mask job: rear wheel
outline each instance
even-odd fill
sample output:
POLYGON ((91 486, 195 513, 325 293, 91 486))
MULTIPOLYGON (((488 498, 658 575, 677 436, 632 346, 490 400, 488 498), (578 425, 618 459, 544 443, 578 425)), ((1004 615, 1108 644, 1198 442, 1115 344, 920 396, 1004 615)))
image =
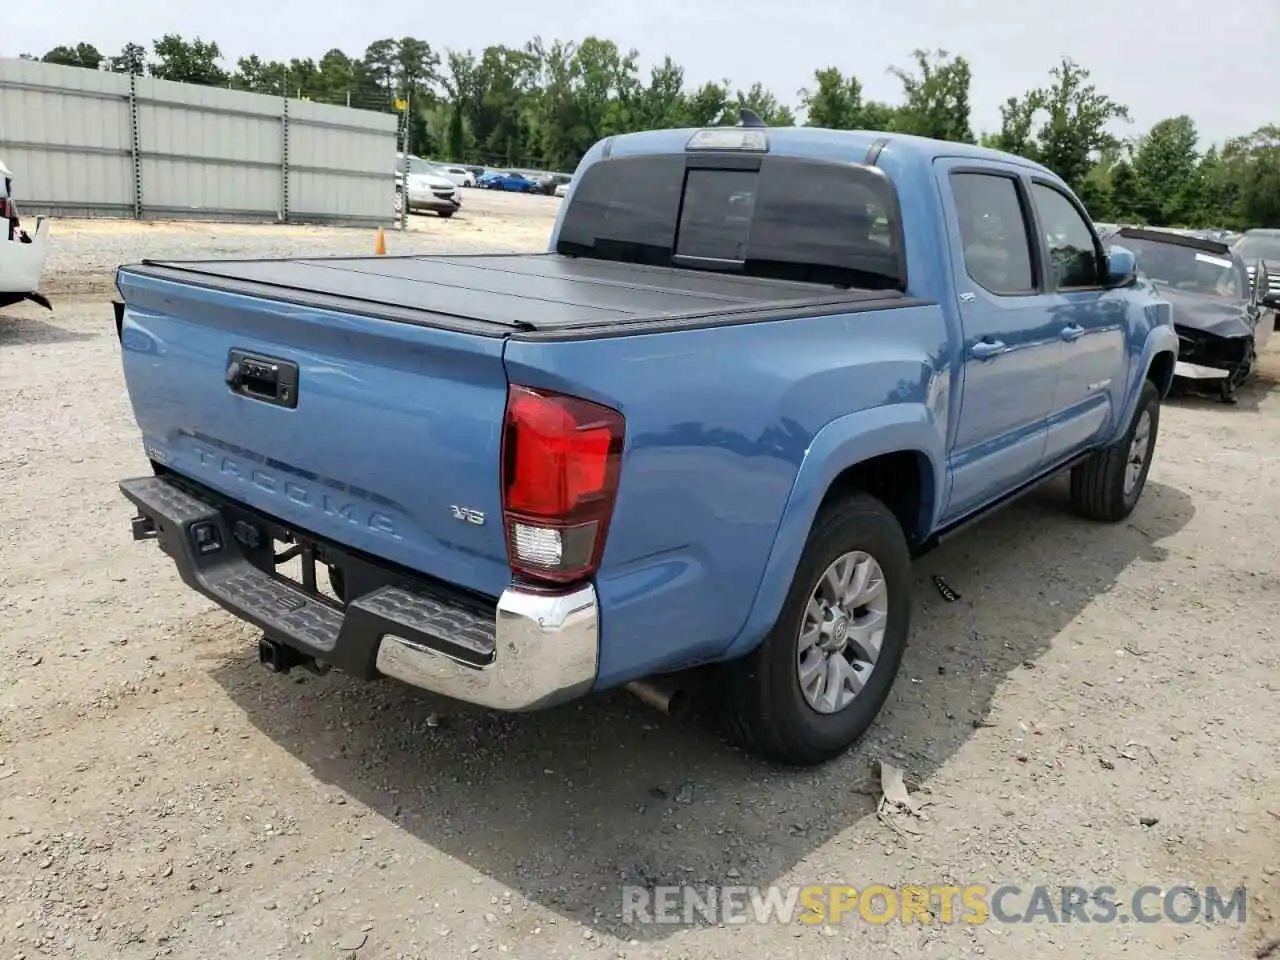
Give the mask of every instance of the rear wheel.
POLYGON ((722 716, 731 736, 746 747, 780 762, 798 765, 819 764, 844 752, 866 732, 881 709, 899 669, 909 632, 912 572, 907 540, 894 514, 875 498, 860 493, 823 511, 811 532, 780 617, 761 645, 746 658, 724 665, 722 716))
POLYGON ((1145 380, 1130 424, 1124 435, 1111 446, 1095 452, 1086 460, 1072 469, 1070 476, 1070 496, 1073 509, 1086 518, 1110 522, 1118 522, 1128 517, 1135 507, 1145 486, 1158 433, 1160 406, 1159 391, 1153 382, 1145 380))

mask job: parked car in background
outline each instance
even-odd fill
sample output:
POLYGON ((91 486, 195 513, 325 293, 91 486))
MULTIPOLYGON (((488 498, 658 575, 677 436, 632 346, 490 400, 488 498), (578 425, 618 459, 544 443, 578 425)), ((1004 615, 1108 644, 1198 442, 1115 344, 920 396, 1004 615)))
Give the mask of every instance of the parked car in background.
POLYGON ((538 187, 540 192, 549 196, 556 194, 556 190, 559 186, 566 185, 571 181, 573 175, 562 173, 548 173, 538 178, 538 187))
POLYGON ((469 188, 475 186, 475 175, 465 167, 460 165, 437 163, 433 164, 438 172, 457 186, 469 188))
POLYGON ((572 184, 572 181, 568 181, 557 185, 554 189, 553 194, 556 197, 563 198, 567 196, 568 191, 572 184))
POLYGON ((1274 312, 1273 326, 1280 326, 1280 229, 1268 228, 1256 228, 1244 232, 1235 242, 1232 248, 1245 264, 1250 286, 1254 285, 1259 264, 1263 259, 1268 263, 1269 289, 1262 301, 1264 306, 1274 312))
MULTIPOLYGON (((1036 483, 1069 469, 1071 505, 1092 521, 1122 523, 1138 505, 1152 460, 1178 347, 1167 302, 1136 276, 1133 252, 1101 245, 1077 196, 1045 166, 975 146, 869 132, 716 128, 616 135, 590 149, 544 253, 140 263, 119 268, 123 378, 151 471, 119 485, 137 510, 132 536, 157 540, 188 585, 260 628, 259 658, 271 670, 336 667, 362 678, 390 677, 490 709, 531 710, 624 685, 658 706, 686 702, 697 677, 733 738, 785 763, 815 764, 840 754, 869 729, 889 695, 911 633, 915 556, 1036 483), (332 593, 316 586, 326 567, 332 593)), ((150 586, 130 583, 141 603, 150 586)))
MULTIPOLYGON (((409 212, 430 211, 443 218, 449 218, 460 208, 462 201, 457 185, 445 176, 434 165, 420 157, 410 155, 408 173, 409 212)), ((400 215, 403 196, 404 154, 397 154, 395 173, 396 177, 395 212, 400 215)))
POLYGON ((1135 253, 1139 273, 1153 284, 1158 294, 1171 304, 1174 327, 1180 343, 1175 372, 1176 379, 1216 388, 1224 402, 1234 402, 1235 391, 1253 372, 1257 354, 1269 340, 1273 324, 1250 286, 1244 261, 1224 243, 1189 231, 1125 227, 1103 235, 1103 243, 1118 243, 1135 253))
POLYGON ((509 171, 504 173, 496 174, 492 177, 483 178, 482 185, 487 188, 511 192, 534 193, 539 191, 538 183, 523 174, 516 171, 509 171))

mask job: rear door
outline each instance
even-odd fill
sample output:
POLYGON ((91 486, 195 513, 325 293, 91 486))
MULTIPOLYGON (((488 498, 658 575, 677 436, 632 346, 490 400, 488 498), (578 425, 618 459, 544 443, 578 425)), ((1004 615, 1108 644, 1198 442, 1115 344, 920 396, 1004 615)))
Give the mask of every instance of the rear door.
POLYGON ((964 376, 958 427, 951 454, 953 485, 945 519, 958 517, 1001 495, 1035 473, 1043 461, 1049 415, 1063 346, 1043 283, 1043 271, 1033 229, 1027 183, 1017 166, 1000 164, 973 165, 971 161, 939 159, 935 166, 949 226, 952 268, 964 337, 964 376))
POLYGON ((1047 428, 1046 458, 1058 460, 1085 446, 1108 426, 1124 392, 1126 356, 1124 338, 1127 291, 1106 289, 1102 247, 1083 208, 1055 183, 1033 177, 1029 190, 1046 261, 1044 267, 1053 316, 1059 321, 1057 332, 1063 343, 1062 358, 1047 428))

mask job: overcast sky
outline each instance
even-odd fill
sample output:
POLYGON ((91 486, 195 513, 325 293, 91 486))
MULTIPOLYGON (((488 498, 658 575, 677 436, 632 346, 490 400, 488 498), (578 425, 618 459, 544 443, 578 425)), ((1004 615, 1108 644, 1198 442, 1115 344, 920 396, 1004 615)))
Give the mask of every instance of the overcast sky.
POLYGON ((1048 68, 1066 54, 1090 69, 1099 89, 1131 107, 1134 134, 1163 117, 1187 112, 1196 121, 1203 139, 1217 141, 1280 120, 1280 0, 1084 0, 1075 4, 1042 0, 650 0, 524 0, 520 2, 436 2, 418 7, 400 0, 58 0, 16 0, 0 31, 0 55, 41 54, 52 46, 87 40, 109 55, 129 41, 146 42, 167 32, 217 41, 231 66, 237 57, 255 52, 265 58, 316 57, 334 46, 358 55, 370 41, 383 37, 416 36, 438 48, 479 48, 496 43, 519 45, 538 33, 546 40, 603 36, 639 50, 644 65, 668 55, 684 66, 690 84, 727 77, 744 88, 757 79, 793 105, 816 67, 836 66, 861 78, 867 98, 895 100, 900 87, 885 68, 908 61, 913 47, 940 48, 966 56, 973 66, 972 119, 975 132, 999 128, 999 103, 1045 81, 1048 68))

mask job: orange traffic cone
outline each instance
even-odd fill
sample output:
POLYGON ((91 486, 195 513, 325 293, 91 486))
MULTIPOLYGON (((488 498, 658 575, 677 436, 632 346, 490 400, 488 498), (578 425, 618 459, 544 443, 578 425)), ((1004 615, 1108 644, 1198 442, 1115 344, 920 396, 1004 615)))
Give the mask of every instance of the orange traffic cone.
POLYGON ((380 225, 377 229, 374 255, 383 256, 387 254, 384 228, 380 225))

